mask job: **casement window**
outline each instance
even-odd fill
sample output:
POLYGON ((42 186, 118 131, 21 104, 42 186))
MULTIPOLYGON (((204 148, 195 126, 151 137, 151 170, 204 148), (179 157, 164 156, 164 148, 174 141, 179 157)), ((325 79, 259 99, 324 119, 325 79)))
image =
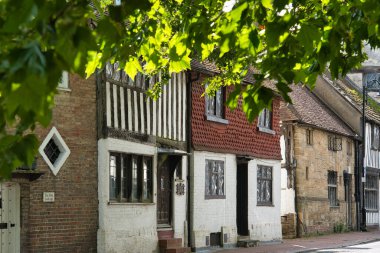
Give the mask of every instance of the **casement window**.
POLYGON ((371 130, 371 148, 375 150, 379 150, 379 127, 375 125, 372 125, 371 130))
POLYGON ((268 108, 264 108, 259 115, 258 120, 258 127, 261 128, 268 129, 272 129, 272 112, 268 108))
POLYGON ((272 186, 273 174, 272 172, 273 168, 268 166, 258 165, 257 174, 257 205, 272 205, 272 186))
POLYGON ((330 205, 331 206, 336 207, 334 206, 338 206, 337 191, 337 172, 335 171, 328 171, 328 180, 327 178, 328 184, 328 197, 330 205))
POLYGON ((58 88, 63 89, 69 89, 69 75, 67 71, 63 71, 60 79, 58 83, 58 88))
POLYGON ((220 198, 225 198, 225 172, 224 161, 218 160, 212 160, 206 159, 205 166, 205 198, 207 199, 220 198))
POLYGON ((330 135, 328 135, 328 150, 335 151, 341 151, 342 149, 342 138, 338 136, 330 135))
POLYGON ((224 118, 224 90, 225 89, 221 88, 216 91, 215 96, 210 96, 206 94, 205 98, 206 100, 206 114, 212 116, 219 118, 224 118))
POLYGON ((364 185, 365 191, 365 206, 366 210, 371 211, 377 211, 378 209, 378 195, 379 179, 378 175, 374 174, 367 174, 366 177, 366 181, 364 185))
POLYGON ((139 155, 112 152, 110 155, 109 165, 110 173, 109 183, 110 191, 109 197, 111 201, 117 202, 140 203, 152 203, 153 184, 152 175, 153 175, 152 168, 152 157, 139 155))
POLYGON ((310 129, 306 129, 306 142, 308 145, 312 145, 313 143, 313 131, 310 129))

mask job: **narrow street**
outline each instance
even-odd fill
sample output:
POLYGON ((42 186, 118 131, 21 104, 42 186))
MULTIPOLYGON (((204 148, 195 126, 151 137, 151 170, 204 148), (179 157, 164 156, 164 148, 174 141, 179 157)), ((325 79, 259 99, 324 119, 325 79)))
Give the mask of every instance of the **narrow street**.
POLYGON ((355 245, 341 248, 333 249, 319 250, 315 252, 333 253, 337 252, 342 253, 352 253, 357 252, 376 253, 380 251, 380 241, 375 241, 377 242, 372 242, 363 244, 355 245))
POLYGON ((380 230, 373 230, 368 232, 355 232, 336 234, 305 238, 287 239, 281 243, 264 245, 260 245, 256 247, 248 248, 238 248, 221 250, 217 250, 218 253, 230 253, 234 252, 239 253, 285 253, 308 252, 368 252, 380 252, 380 230))

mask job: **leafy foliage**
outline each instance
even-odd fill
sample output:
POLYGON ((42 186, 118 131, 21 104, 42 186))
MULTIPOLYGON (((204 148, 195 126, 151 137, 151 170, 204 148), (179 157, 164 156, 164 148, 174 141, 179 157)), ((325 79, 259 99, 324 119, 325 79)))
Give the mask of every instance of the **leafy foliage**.
MULTIPOLYGON (((89 76, 108 61, 117 62, 133 78, 139 71, 147 75, 155 75, 160 71, 165 78, 171 73, 189 69, 192 59, 212 61, 219 69, 222 74, 210 78, 208 89, 212 91, 223 85, 235 85, 235 90, 227 101, 230 107, 235 108, 240 97, 243 101, 243 109, 251 122, 271 100, 275 92, 261 84, 267 78, 277 81, 276 90, 288 102, 291 83, 302 83, 312 87, 319 73, 328 68, 334 78, 343 75, 363 61, 366 57, 362 50, 362 42, 368 43, 373 47, 379 47, 380 6, 377 0, 177 0, 122 0, 122 6, 113 6, 111 0, 93 0, 91 6, 86 0, 2 0, 0 7, 0 177, 9 176, 12 169, 23 164, 30 164, 37 149, 37 139, 30 132, 38 124, 45 126, 49 125, 57 83, 63 70, 89 76), (241 80, 247 75, 249 66, 253 66, 257 71, 254 77, 257 82, 253 85, 241 85, 241 80)), ((158 97, 163 82, 157 84, 149 93, 152 97, 158 97)))

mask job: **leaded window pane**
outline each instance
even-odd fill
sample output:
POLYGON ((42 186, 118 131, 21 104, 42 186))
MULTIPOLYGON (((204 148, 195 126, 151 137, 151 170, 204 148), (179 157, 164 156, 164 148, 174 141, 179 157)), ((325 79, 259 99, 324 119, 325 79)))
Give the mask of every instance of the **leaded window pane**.
POLYGON ((259 115, 258 120, 258 126, 261 127, 269 129, 272 129, 272 113, 269 109, 265 108, 264 108, 259 115))
POLYGON ((205 187, 205 193, 206 197, 211 198, 225 195, 224 188, 225 190, 224 183, 224 161, 210 160, 206 160, 205 187))
POLYGON ((365 187, 365 208, 368 210, 373 211, 377 211, 378 209, 378 179, 379 181, 378 175, 371 174, 367 174, 366 178, 365 187))
POLYGON ((335 171, 328 171, 328 197, 330 204, 330 206, 336 206, 338 205, 337 194, 337 172, 335 171))
POLYGON ((110 161, 109 165, 110 171, 110 200, 116 201, 133 202, 152 202, 153 183, 152 185, 153 179, 152 178, 153 174, 152 167, 152 157, 118 153, 112 153, 110 156, 110 161))
POLYGON ((261 205, 268 205, 272 204, 272 167, 266 166, 258 165, 257 174, 257 203, 261 205))

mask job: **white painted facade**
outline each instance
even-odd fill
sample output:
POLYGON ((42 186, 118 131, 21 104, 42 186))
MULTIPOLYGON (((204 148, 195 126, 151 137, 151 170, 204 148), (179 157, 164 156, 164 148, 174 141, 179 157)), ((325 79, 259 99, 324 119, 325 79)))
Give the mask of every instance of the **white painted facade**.
MULTIPOLYGON (((135 253, 158 252, 157 223, 156 215, 157 209, 156 205, 157 195, 156 183, 157 169, 157 146, 149 145, 111 138, 106 139, 100 139, 98 142, 98 186, 99 208, 98 250, 98 252, 112 253, 116 252, 135 253), (109 151, 153 156, 153 203, 110 203, 109 198, 109 151)), ((173 218, 172 223, 175 237, 185 239, 186 217, 186 196, 187 186, 185 181, 182 182, 185 184, 185 195, 176 195, 174 190, 172 195, 173 201, 173 218)), ((186 178, 187 156, 182 156, 182 179, 177 179, 173 180, 173 190, 176 183, 186 178)))
MULTIPOLYGON (((377 170, 377 176, 380 171, 380 154, 379 150, 374 150, 372 147, 372 129, 373 125, 369 124, 371 123, 366 122, 366 131, 365 152, 364 165, 367 169, 366 168, 366 173, 370 173, 368 169, 375 169, 376 172, 377 170)), ((378 193, 377 191, 378 203, 378 209, 377 211, 373 210, 367 210, 366 215, 366 221, 367 225, 375 225, 380 226, 380 218, 379 220, 380 214, 379 208, 380 198, 380 185, 379 183, 378 193)), ((363 177, 363 182, 365 182, 365 177, 363 177)))
POLYGON ((281 172, 281 216, 292 213, 295 213, 295 192, 293 188, 288 188, 288 173, 287 169, 282 167, 286 164, 286 149, 284 136, 283 134, 280 138, 280 143, 282 160, 281 162, 283 166, 282 165, 281 172))
MULTIPOLYGON (((192 194, 191 199, 192 240, 191 245, 193 248, 200 249, 207 247, 206 242, 206 237, 213 233, 222 232, 222 237, 227 234, 228 241, 222 243, 234 245, 237 241, 236 206, 236 196, 237 162, 236 155, 201 151, 194 151, 191 161, 192 194), (225 198, 221 199, 205 199, 205 173, 206 159, 217 160, 224 160, 225 168, 224 172, 225 198)), ((280 212, 281 200, 280 172, 281 166, 280 161, 275 160, 257 159, 249 160, 248 167, 248 225, 251 239, 263 241, 268 241, 281 240, 282 236, 281 231, 281 221, 280 212), (257 206, 257 165, 273 166, 272 197, 273 205, 269 206, 257 206)))

